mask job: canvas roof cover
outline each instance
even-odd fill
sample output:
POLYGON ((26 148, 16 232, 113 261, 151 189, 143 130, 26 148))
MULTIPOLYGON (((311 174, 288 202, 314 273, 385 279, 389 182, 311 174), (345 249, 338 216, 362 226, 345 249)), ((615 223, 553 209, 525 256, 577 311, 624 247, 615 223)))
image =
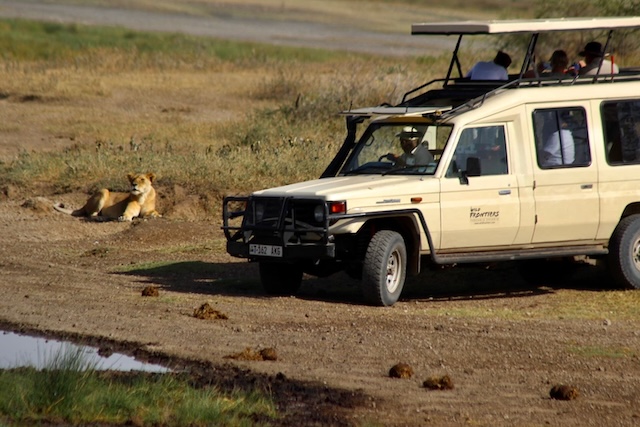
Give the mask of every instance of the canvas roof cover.
POLYGON ((475 34, 531 33, 561 31, 582 31, 608 29, 640 28, 640 17, 600 17, 596 18, 569 18, 516 20, 460 21, 425 23, 413 23, 411 33, 414 35, 452 35, 475 34))

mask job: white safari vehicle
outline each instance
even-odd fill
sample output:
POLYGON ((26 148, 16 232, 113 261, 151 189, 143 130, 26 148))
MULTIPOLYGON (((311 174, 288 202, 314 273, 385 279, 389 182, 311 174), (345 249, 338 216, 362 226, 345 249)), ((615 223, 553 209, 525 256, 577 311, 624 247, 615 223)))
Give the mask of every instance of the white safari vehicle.
POLYGON ((538 36, 551 31, 560 42, 562 35, 596 29, 602 30, 604 51, 613 51, 618 30, 640 28, 640 17, 590 18, 412 24, 412 35, 454 35, 458 37, 447 75, 408 92, 399 104, 345 111, 347 133, 344 144, 319 179, 255 192, 246 197, 225 197, 223 209, 223 226, 230 255, 258 262, 262 285, 268 294, 293 294, 298 290, 304 273, 323 277, 341 270, 360 280, 364 300, 371 305, 390 306, 399 299, 407 276, 417 275, 423 265, 520 261, 525 265, 537 264, 529 273, 534 274, 543 262, 590 258, 606 260, 612 277, 625 287, 640 288, 640 71, 622 68, 614 76, 602 60, 597 75, 523 78, 532 64, 538 36), (531 38, 520 71, 505 81, 476 81, 463 78, 471 63, 463 71, 459 56, 461 39, 472 34, 529 34, 531 38), (391 155, 402 153, 400 139, 419 141, 412 155, 391 155))

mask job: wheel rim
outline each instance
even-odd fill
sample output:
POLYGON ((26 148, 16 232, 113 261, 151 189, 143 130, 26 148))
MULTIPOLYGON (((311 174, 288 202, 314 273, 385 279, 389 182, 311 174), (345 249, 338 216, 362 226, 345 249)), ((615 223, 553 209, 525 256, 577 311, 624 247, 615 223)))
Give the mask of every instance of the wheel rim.
POLYGON ((640 238, 639 238, 634 241, 631 257, 632 256, 633 265, 635 266, 636 270, 640 271, 640 238))
POLYGON ((386 288, 389 293, 394 293, 398 287, 400 280, 400 256, 399 252, 395 250, 391 252, 387 261, 386 288))

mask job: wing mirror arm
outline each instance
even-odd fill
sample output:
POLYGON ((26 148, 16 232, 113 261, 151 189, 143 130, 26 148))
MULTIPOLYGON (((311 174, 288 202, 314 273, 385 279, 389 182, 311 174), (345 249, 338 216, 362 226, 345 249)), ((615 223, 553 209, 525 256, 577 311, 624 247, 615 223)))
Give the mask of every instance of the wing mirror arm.
POLYGON ((459 181, 461 185, 469 185, 469 181, 467 172, 466 170, 464 171, 461 170, 459 173, 459 181))

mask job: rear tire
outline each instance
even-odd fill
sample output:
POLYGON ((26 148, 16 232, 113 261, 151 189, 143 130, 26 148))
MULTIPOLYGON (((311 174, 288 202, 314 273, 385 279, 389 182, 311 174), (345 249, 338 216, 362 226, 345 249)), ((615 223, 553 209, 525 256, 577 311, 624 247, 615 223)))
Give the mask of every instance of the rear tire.
POLYGON ((610 241, 609 249, 608 266, 613 278, 621 285, 627 288, 640 289, 640 215, 636 214, 627 217, 621 220, 614 232, 610 241))
POLYGON ((259 264, 259 271, 262 285, 266 293, 270 295, 284 296, 296 294, 301 285, 303 272, 302 267, 296 264, 265 262, 261 261, 259 264))
POLYGON ((407 253, 404 239, 399 233, 389 230, 383 230, 375 233, 368 246, 364 261, 362 273, 362 291, 365 301, 369 304, 379 306, 392 306, 399 298, 405 282, 407 253))

